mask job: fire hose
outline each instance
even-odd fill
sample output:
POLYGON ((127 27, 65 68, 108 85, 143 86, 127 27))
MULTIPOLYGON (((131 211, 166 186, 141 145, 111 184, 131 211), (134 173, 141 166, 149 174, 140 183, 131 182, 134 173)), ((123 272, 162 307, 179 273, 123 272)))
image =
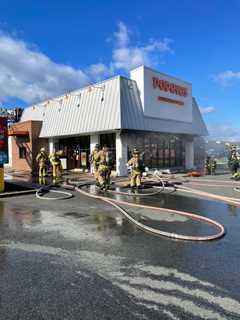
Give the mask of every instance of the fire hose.
MULTIPOLYGON (((121 200, 111 199, 107 197, 94 194, 87 192, 82 189, 85 186, 89 186, 89 184, 84 184, 75 188, 75 190, 84 195, 94 199, 101 200, 111 205, 120 211, 123 216, 132 223, 140 229, 144 231, 158 236, 162 236, 174 239, 193 241, 207 241, 214 240, 220 238, 225 235, 225 230, 223 226, 219 223, 211 219, 191 213, 182 211, 164 208, 131 203, 121 200), (218 232, 214 235, 198 236, 191 236, 169 232, 153 228, 142 223, 133 218, 124 208, 119 205, 125 205, 140 208, 153 210, 161 213, 166 212, 170 214, 176 214, 195 220, 209 224, 217 228, 218 232)), ((117 194, 118 192, 114 192, 117 194)), ((127 193, 124 194, 128 195, 127 193)))
POLYGON ((237 192, 240 192, 240 187, 236 187, 233 189, 237 192))
POLYGON ((143 197, 152 196, 156 195, 164 191, 165 187, 164 181, 162 181, 162 187, 159 187, 159 190, 155 191, 156 192, 146 193, 139 193, 127 192, 117 191, 109 189, 107 191, 110 193, 122 195, 131 196, 143 197))
MULTIPOLYGON (((218 194, 202 191, 184 186, 179 185, 175 185, 176 190, 179 190, 183 192, 190 193, 209 198, 217 200, 240 207, 240 199, 239 199, 232 197, 217 195, 218 194)), ((224 187, 229 187, 228 185, 210 184, 211 185, 203 183, 206 182, 205 181, 209 182, 210 180, 212 183, 212 180, 206 179, 204 179, 204 182, 203 181, 199 182, 201 181, 196 182, 195 180, 187 180, 187 182, 191 182, 191 183, 200 185, 204 186, 217 187, 221 186, 224 187)), ((234 190, 238 192, 240 192, 240 188, 235 186, 234 190)), ((156 173, 155 171, 155 177, 160 178, 160 176, 157 171, 156 173)), ((227 181, 227 183, 236 183, 238 182, 233 182, 227 181)), ((222 180, 218 180, 218 182, 223 182, 222 180)), ((234 186, 229 186, 232 187, 234 186)))
MULTIPOLYGON (((111 199, 105 196, 95 195, 85 191, 82 189, 84 186, 88 186, 91 184, 87 183, 76 187, 75 188, 76 191, 86 196, 96 199, 101 200, 111 205, 120 211, 123 216, 129 221, 133 224, 140 229, 144 231, 158 236, 162 236, 174 239, 193 241, 208 241, 218 239, 225 235, 225 231, 224 226, 217 222, 211 219, 195 214, 188 212, 159 207, 150 206, 132 203, 125 201, 121 200, 111 199), (186 217, 191 219, 209 224, 217 228, 218 230, 217 234, 202 236, 191 236, 169 232, 150 227, 138 221, 134 218, 122 207, 119 205, 125 205, 140 208, 153 210, 162 213, 175 214, 186 217)), ((39 189, 36 194, 37 198, 47 200, 59 200, 68 199, 74 196, 70 193, 56 190, 50 190, 51 186, 47 186, 39 189), (64 196, 55 198, 49 197, 45 197, 42 195, 46 192, 51 192, 60 194, 64 194, 64 196)), ((133 196, 149 196, 156 195, 163 191, 166 188, 164 182, 160 176, 156 177, 161 181, 162 185, 159 190, 155 192, 142 194, 128 193, 119 191, 109 190, 109 192, 122 195, 133 196)), ((62 187, 67 188, 74 186, 67 184, 63 184, 62 187)), ((173 186, 173 187, 175 191, 175 186, 173 186)))
POLYGON ((73 194, 69 192, 57 190, 53 190, 51 189, 52 185, 50 185, 42 187, 36 191, 36 196, 38 199, 45 200, 65 200, 73 197, 73 194), (48 192, 58 194, 62 195, 61 196, 55 197, 45 197, 44 194, 48 192))
POLYGON ((177 189, 183 192, 190 193, 191 193, 209 198, 217 200, 240 207, 240 200, 236 198, 230 197, 225 196, 217 195, 213 193, 202 191, 197 190, 192 188, 182 186, 178 186, 177 189))

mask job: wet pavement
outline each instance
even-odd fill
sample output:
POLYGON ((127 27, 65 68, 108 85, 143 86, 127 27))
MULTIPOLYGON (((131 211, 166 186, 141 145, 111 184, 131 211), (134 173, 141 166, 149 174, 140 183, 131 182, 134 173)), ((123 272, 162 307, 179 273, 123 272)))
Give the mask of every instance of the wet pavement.
MULTIPOLYGON (((223 224, 227 229, 227 235, 220 240, 209 242, 191 242, 172 240, 144 233, 124 219, 116 209, 98 200, 91 199, 74 192, 74 198, 63 201, 45 201, 37 199, 32 195, 1 199, 0 207, 0 320, 7 320, 88 319, 208 319, 240 319, 240 291, 239 286, 240 254, 240 209, 220 202, 201 199, 197 196, 185 195, 180 192, 159 194, 148 198, 117 196, 124 200, 137 203, 188 211, 214 219, 223 224)), ((129 207, 129 212, 142 222, 169 231, 196 235, 214 232, 212 228, 177 215, 157 214, 147 210, 129 207)), ((218 191, 225 192, 222 187, 215 187, 218 191)))

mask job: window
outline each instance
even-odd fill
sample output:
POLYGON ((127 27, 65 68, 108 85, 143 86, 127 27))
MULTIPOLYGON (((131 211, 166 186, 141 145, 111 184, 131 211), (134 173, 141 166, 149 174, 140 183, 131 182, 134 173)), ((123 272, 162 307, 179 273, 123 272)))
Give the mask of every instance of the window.
POLYGON ((26 153, 26 147, 22 146, 20 146, 19 149, 19 158, 22 159, 26 159, 26 155, 27 151, 26 153))
POLYGON ((183 136, 177 135, 175 136, 168 134, 137 131, 133 132, 127 132, 126 139, 128 146, 128 157, 131 158, 131 153, 134 147, 137 147, 141 153, 143 157, 144 164, 150 168, 156 168, 161 169, 166 168, 183 167, 185 162, 185 141, 183 136))
POLYGON ((105 143, 111 151, 114 152, 115 152, 116 147, 115 142, 116 144, 116 137, 115 133, 111 133, 107 134, 101 134, 100 137, 100 144, 102 148, 105 143))
POLYGON ((18 144, 21 145, 19 144, 29 143, 30 141, 30 140, 29 136, 17 136, 16 139, 17 144, 18 144))

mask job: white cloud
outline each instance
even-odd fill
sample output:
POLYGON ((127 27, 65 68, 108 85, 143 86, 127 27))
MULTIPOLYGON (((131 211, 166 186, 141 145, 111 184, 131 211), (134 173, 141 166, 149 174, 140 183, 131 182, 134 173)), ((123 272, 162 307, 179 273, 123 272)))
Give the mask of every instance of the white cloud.
POLYGON ((5 101, 9 98, 17 98, 29 103, 34 103, 38 101, 46 99, 83 86, 90 82, 101 80, 121 70, 125 72, 142 64, 150 66, 155 66, 162 58, 164 54, 173 52, 170 46, 172 41, 166 38, 161 41, 151 39, 143 46, 131 44, 130 35, 130 31, 124 23, 121 21, 118 25, 118 30, 113 35, 114 40, 112 54, 112 58, 109 64, 97 63, 87 66, 85 70, 77 69, 67 65, 61 64, 57 64, 46 55, 23 41, 15 38, 0 31, 0 101, 5 101))
POLYGON ((237 128, 227 124, 217 124, 208 127, 209 135, 208 140, 212 139, 213 140, 231 141, 232 142, 236 141, 240 141, 240 128, 237 128))
POLYGON ((4 100, 7 97, 15 97, 23 100, 27 102, 32 102, 47 98, 51 96, 57 95, 72 89, 80 87, 88 82, 88 77, 82 70, 73 68, 66 65, 56 63, 42 53, 33 49, 24 42, 13 38, 5 34, 0 34, 0 99, 4 100))
POLYGON ((208 107, 200 107, 200 110, 202 114, 206 114, 211 113, 216 111, 216 108, 214 106, 210 106, 208 107))
POLYGON ((212 76, 212 79, 217 82, 223 85, 227 85, 228 84, 234 80, 240 80, 240 72, 236 72, 229 70, 222 72, 218 74, 212 76))
POLYGON ((143 46, 131 45, 129 36, 130 32, 127 27, 123 22, 120 22, 118 26, 119 29, 118 32, 114 33, 115 45, 112 56, 112 62, 111 67, 115 70, 121 69, 125 71, 128 71, 143 64, 150 66, 154 66, 161 61, 163 54, 172 53, 173 51, 170 46, 173 41, 165 37, 162 41, 150 39, 147 44, 143 46))
POLYGON ((119 28, 117 32, 114 33, 114 37, 118 46, 122 47, 126 47, 128 45, 129 41, 129 30, 128 30, 126 25, 122 22, 119 22, 118 27, 119 28))
POLYGON ((112 75, 112 72, 109 67, 102 63, 96 63, 98 64, 93 64, 88 67, 87 70, 87 74, 89 74, 93 80, 99 81, 108 76, 112 75))

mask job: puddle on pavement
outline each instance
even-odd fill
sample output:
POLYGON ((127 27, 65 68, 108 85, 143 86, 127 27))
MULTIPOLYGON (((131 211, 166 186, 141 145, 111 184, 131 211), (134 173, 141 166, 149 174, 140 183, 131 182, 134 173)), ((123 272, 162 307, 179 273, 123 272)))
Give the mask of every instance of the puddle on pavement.
POLYGON ((80 221, 86 226, 88 225, 88 226, 92 227, 92 230, 97 232, 98 231, 106 232, 106 233, 110 232, 114 232, 117 234, 127 234, 132 233, 136 231, 136 228, 119 214, 115 214, 111 215, 105 211, 98 211, 98 212, 95 210, 94 214, 85 214, 77 212, 73 212, 65 213, 62 216, 72 218, 72 223, 74 223, 74 219, 80 219, 84 221, 80 221))
MULTIPOLYGON (((142 190, 134 197, 126 195, 109 193, 107 192, 99 191, 94 185, 84 187, 85 191, 105 197, 136 204, 166 208, 189 212, 197 214, 214 219, 221 223, 226 224, 229 222, 229 218, 236 218, 236 223, 240 226, 240 209, 232 205, 228 205, 220 202, 205 200, 193 197, 187 197, 171 191, 165 190, 167 191, 148 197, 140 197, 141 193, 152 193, 153 189, 142 190)), ((161 212, 156 212, 155 210, 138 208, 134 208, 130 206, 120 205, 122 207, 138 221, 142 222, 144 224, 154 228, 169 232, 174 232, 189 235, 194 235, 198 236, 203 235, 212 235, 218 230, 212 225, 191 219, 180 215, 161 212)), ((113 190, 127 193, 130 190, 126 188, 118 188, 113 190)))
MULTIPOLYGON (((5 235, 9 234, 14 234, 28 232, 40 232, 58 234, 69 240, 82 240, 91 238, 94 240, 98 240, 106 238, 110 236, 132 234, 137 231, 129 222, 123 219, 121 215, 115 214, 112 215, 104 210, 97 210, 93 213, 87 213, 74 211, 68 212, 60 212, 52 210, 37 210, 30 208, 20 208, 5 206, 3 202, 0 202, 0 232, 3 227, 5 235)), ((0 233, 0 239, 1 237, 1 231, 0 233)))
POLYGON ((76 212, 69 212, 62 214, 67 217, 70 217, 78 219, 89 217, 89 214, 87 214, 76 212))

